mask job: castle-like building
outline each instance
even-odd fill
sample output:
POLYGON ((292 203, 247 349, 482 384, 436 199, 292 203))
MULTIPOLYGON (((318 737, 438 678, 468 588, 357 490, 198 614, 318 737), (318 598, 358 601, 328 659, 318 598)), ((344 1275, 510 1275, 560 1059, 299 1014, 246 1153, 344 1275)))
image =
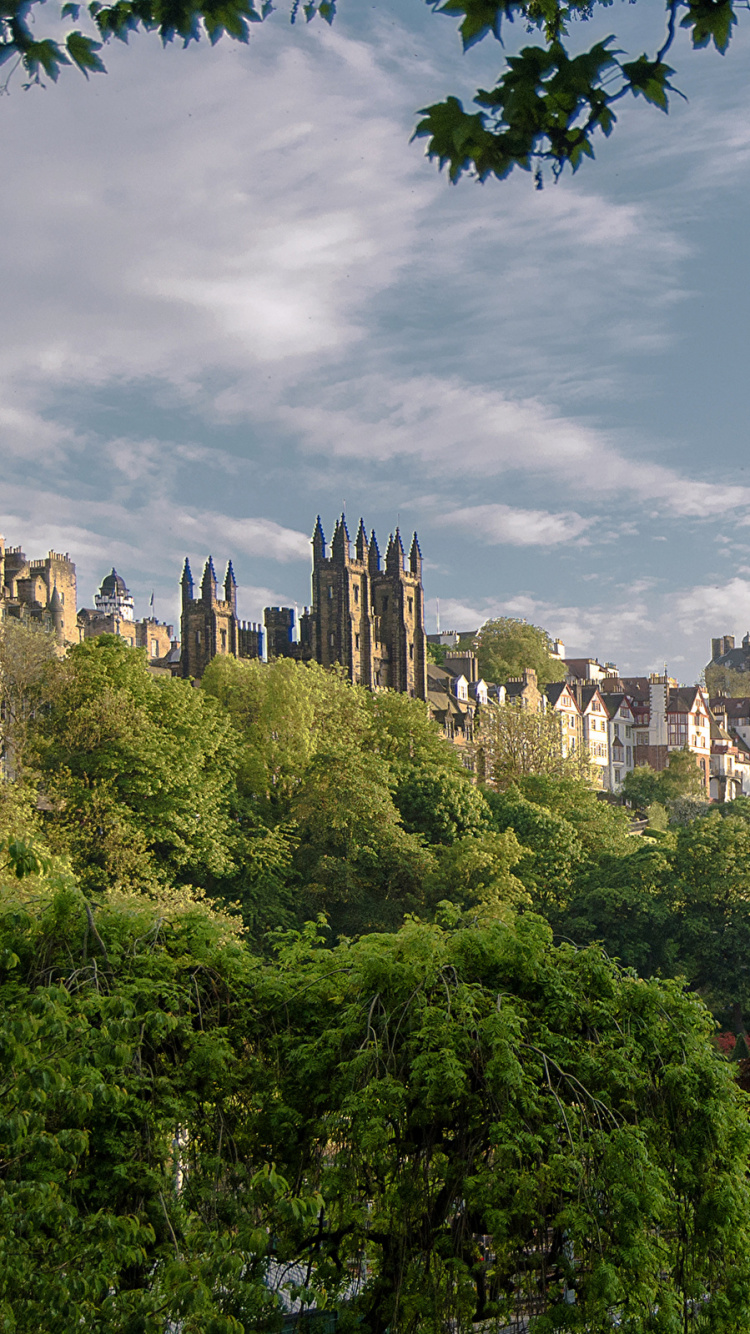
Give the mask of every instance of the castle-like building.
POLYGON ((407 558, 398 529, 390 536, 383 563, 374 531, 368 536, 361 520, 354 545, 354 554, 344 514, 336 524, 329 551, 319 516, 312 537, 312 605, 304 609, 297 628, 294 608, 265 608, 263 626, 237 619, 237 587, 230 560, 221 592, 211 557, 205 564, 198 598, 187 558, 182 574, 181 675, 199 679, 212 657, 228 653, 240 658, 289 656, 301 661, 315 661, 326 667, 342 665, 351 681, 373 689, 388 688, 425 700, 427 691, 422 555, 414 532, 407 558))
POLYGON ((82 640, 106 634, 114 634, 125 640, 131 647, 145 648, 151 666, 171 671, 171 662, 176 650, 173 641, 173 626, 159 621, 152 615, 136 621, 134 600, 123 578, 113 567, 103 580, 98 591, 94 596, 95 608, 80 608, 77 618, 78 638, 82 640))
POLYGON ((68 555, 50 551, 46 557, 30 561, 20 547, 6 547, 4 538, 0 537, 0 619, 11 618, 38 625, 54 633, 60 651, 67 644, 77 642, 78 637, 76 621, 76 568, 68 555))

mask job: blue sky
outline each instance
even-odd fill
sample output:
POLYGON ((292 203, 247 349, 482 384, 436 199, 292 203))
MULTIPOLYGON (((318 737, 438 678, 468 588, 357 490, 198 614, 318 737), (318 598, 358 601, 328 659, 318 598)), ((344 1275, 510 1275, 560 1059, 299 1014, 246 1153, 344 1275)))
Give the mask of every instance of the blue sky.
MULTIPOLYGON (((616 133, 578 173, 538 193, 523 172, 504 183, 450 185, 409 138, 418 108, 452 91, 467 98, 498 69, 499 48, 489 40, 462 57, 454 24, 417 0, 345 1, 334 24, 290 27, 283 9, 252 33, 250 45, 163 49, 145 35, 106 51, 109 74, 87 82, 72 72, 45 90, 14 87, 2 100, 0 431, 3 476, 0 531, 31 554, 67 549, 77 563, 82 606, 113 563, 125 575, 143 615, 153 588, 159 617, 176 621, 181 560, 234 559, 242 616, 257 620, 265 603, 305 604, 309 597, 310 534, 318 511, 328 534, 344 502, 353 530, 361 513, 385 546, 390 528, 419 529, 430 629, 439 599, 443 627, 470 628, 496 613, 524 616, 563 638, 570 649, 640 672, 663 664, 689 682, 706 662, 711 634, 744 633, 750 624, 750 457, 747 420, 750 151, 749 23, 724 58, 679 43, 675 61, 688 103, 675 100, 669 118, 643 105, 624 106, 616 133)), ((659 4, 611 8, 585 41, 613 28, 634 56, 653 44, 664 14, 659 4)))

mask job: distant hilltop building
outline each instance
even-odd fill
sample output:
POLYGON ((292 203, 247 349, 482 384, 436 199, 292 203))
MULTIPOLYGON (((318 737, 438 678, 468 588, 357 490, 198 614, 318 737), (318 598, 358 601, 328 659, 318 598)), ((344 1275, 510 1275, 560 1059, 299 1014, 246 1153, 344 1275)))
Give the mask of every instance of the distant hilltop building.
POLYGON ((200 679, 209 661, 217 655, 230 654, 242 658, 285 656, 326 666, 342 665, 351 681, 373 688, 389 688, 422 699, 426 698, 426 645, 421 553, 415 532, 406 556, 398 528, 391 536, 382 563, 374 530, 369 537, 361 520, 353 550, 344 514, 336 524, 329 551, 319 516, 312 537, 312 605, 305 608, 298 624, 294 608, 265 608, 264 626, 239 620, 237 613, 237 586, 230 560, 221 588, 210 556, 206 562, 197 597, 189 562, 186 558, 181 584, 182 598, 180 675, 200 679))
POLYGON ((735 647, 735 638, 732 634, 711 639, 712 651, 711 663, 707 666, 717 666, 740 672, 750 672, 750 632, 747 632, 742 640, 741 646, 735 647))
POLYGON ((20 547, 6 547, 4 538, 0 537, 0 619, 14 618, 29 624, 36 624, 54 633, 60 647, 78 641, 76 619, 76 568, 68 555, 50 551, 46 557, 29 561, 20 547))
POLYGON ((173 639, 173 626, 162 623, 152 615, 137 621, 135 617, 134 600, 123 578, 113 567, 108 575, 103 579, 98 591, 94 596, 95 608, 82 608, 77 615, 77 639, 83 640, 106 634, 117 635, 133 647, 144 648, 147 652, 149 663, 153 668, 171 671, 172 661, 178 655, 173 639))
POLYGON ((201 678, 209 662, 218 655, 232 655, 239 658, 263 657, 263 631, 260 625, 239 620, 237 613, 237 586, 231 559, 228 563, 220 597, 218 580, 210 555, 205 564, 199 592, 196 597, 191 567, 186 556, 181 581, 181 628, 180 673, 184 678, 201 678))

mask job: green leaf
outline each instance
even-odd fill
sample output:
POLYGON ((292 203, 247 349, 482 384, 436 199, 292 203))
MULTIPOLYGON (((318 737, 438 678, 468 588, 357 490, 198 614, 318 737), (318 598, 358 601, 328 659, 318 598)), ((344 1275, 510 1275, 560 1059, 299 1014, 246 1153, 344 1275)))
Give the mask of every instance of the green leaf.
POLYGON ((66 39, 66 50, 75 64, 88 79, 88 72, 106 72, 105 66, 96 52, 101 49, 101 43, 97 42, 78 31, 73 31, 66 39))
POLYGON ((649 102, 658 106, 666 112, 668 108, 667 90, 677 91, 669 81, 669 76, 675 72, 672 68, 658 61, 650 61, 645 54, 636 61, 622 64, 622 71, 634 95, 641 95, 649 102))
POLYGON ((694 48, 698 49, 706 46, 713 40, 715 47, 722 55, 726 52, 731 36, 732 28, 737 22, 737 18, 732 7, 731 0, 692 0, 688 8, 688 14, 681 20, 681 26, 692 29, 692 40, 694 48))
POLYGON ((40 67, 47 76, 56 82, 62 65, 71 63, 56 42, 48 38, 40 41, 27 43, 23 49, 23 64, 32 78, 38 79, 40 67))

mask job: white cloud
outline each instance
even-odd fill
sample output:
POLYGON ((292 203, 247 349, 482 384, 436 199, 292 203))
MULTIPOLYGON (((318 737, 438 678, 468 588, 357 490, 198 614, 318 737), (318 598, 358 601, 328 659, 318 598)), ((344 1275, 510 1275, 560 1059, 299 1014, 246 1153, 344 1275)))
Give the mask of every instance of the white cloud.
POLYGON ((442 517, 443 523, 480 535, 489 543, 504 543, 516 546, 551 546, 573 541, 581 536, 594 520, 585 518, 574 512, 551 513, 547 511, 516 508, 501 504, 489 504, 462 508, 447 512, 442 517))
POLYGON ((278 406, 278 416, 297 434, 309 451, 382 462, 409 457, 428 467, 433 476, 481 475, 487 478, 515 472, 551 478, 575 494, 591 498, 619 495, 660 505, 665 513, 683 517, 703 517, 750 505, 750 487, 700 481, 650 460, 626 456, 604 432, 553 410, 537 399, 518 401, 499 390, 473 387, 460 380, 421 375, 408 379, 379 375, 358 379, 356 386, 340 384, 318 395, 316 402, 301 406, 278 406))

